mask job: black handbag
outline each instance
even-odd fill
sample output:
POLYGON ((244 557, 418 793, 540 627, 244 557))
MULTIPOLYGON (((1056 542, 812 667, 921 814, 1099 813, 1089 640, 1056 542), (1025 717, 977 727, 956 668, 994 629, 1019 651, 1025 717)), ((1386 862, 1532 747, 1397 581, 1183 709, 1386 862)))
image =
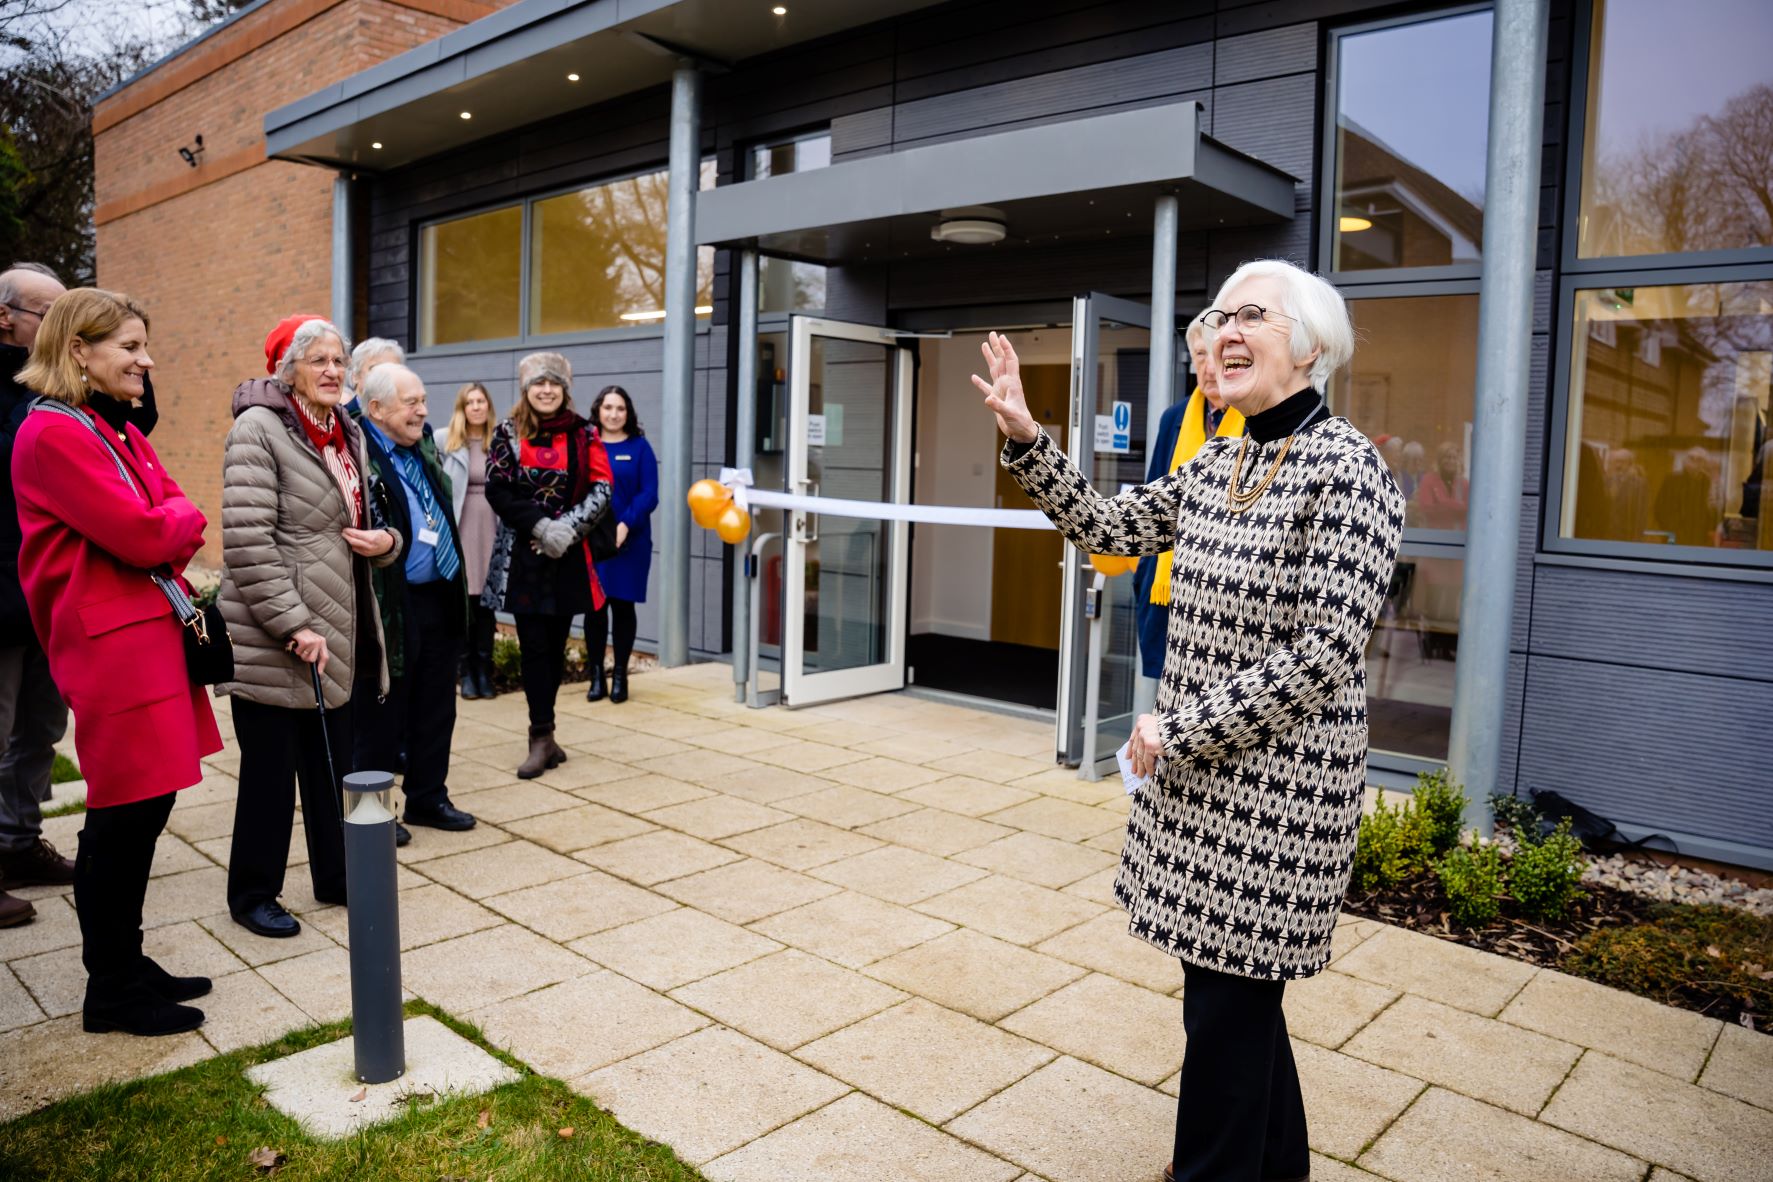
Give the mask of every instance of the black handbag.
MULTIPOLYGON (((218 608, 213 602, 202 609, 193 602, 169 569, 148 571, 150 578, 166 598, 180 627, 188 673, 194 685, 212 685, 233 679, 235 666, 232 643, 218 608)), ((30 409, 62 414, 82 423, 105 445, 122 480, 149 501, 145 488, 141 488, 129 472, 114 444, 85 414, 54 400, 39 397, 30 409)))

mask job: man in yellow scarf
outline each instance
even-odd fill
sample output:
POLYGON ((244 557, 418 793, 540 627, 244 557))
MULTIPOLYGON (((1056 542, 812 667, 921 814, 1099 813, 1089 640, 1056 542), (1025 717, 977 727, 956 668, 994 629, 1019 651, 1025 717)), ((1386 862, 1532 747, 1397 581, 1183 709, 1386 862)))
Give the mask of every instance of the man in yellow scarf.
MULTIPOLYGON (((1147 482, 1156 480, 1192 459, 1210 435, 1234 437, 1243 435, 1244 419, 1235 409, 1227 409, 1218 392, 1218 376, 1209 353, 1207 329, 1197 320, 1188 328, 1185 337, 1198 383, 1190 398, 1167 409, 1162 416, 1149 464, 1147 482)), ((1161 674, 1171 595, 1171 552, 1141 558, 1135 573, 1135 610, 1142 673, 1153 680, 1161 674)))

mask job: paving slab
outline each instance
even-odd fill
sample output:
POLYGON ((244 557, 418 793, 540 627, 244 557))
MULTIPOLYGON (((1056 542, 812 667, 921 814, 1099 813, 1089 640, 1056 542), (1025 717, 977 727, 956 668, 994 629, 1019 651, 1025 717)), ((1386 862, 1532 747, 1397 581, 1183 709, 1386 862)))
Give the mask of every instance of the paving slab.
POLYGON ((1418 1079, 1295 1039, 1290 1044, 1300 1078, 1310 1147, 1320 1152, 1350 1160, 1399 1115, 1425 1087, 1418 1079))
POLYGON ((1014 943, 1032 946, 1101 914, 1101 907, 1084 900, 1000 874, 986 877, 915 904, 917 910, 1014 943))
POLYGON ((687 752, 680 746, 676 746, 670 753, 636 761, 634 765, 643 771, 670 776, 722 791, 715 782, 721 777, 738 772, 774 770, 770 766, 745 757, 722 752, 704 750, 692 747, 687 752))
POLYGON ((847 785, 835 785, 801 796, 787 798, 774 802, 776 807, 844 829, 857 829, 917 810, 918 805, 887 794, 847 785))
POLYGON ((213 1056, 213 1050, 197 1031, 157 1038, 138 1038, 118 1033, 88 1034, 82 1031, 78 1014, 45 1021, 0 1034, 0 1120, 8 1120, 101 1084, 125 1081, 175 1070, 213 1056))
POLYGON ((789 1050, 903 1001, 907 995, 894 988, 795 949, 789 949, 673 990, 670 996, 755 1039, 781 1050, 789 1050))
POLYGON ((922 805, 975 818, 1034 799, 1040 794, 1028 790, 967 776, 947 776, 896 794, 901 798, 922 805))
POLYGON ((1124 828, 1124 818, 1102 809, 1052 797, 1041 797, 988 815, 985 819, 995 823, 1041 834, 1065 841, 1082 842, 1092 838, 1116 832, 1124 828))
POLYGON ((1703 1087, 1735 1097, 1765 1109, 1773 1110, 1773 1036, 1732 1024, 1725 1024, 1698 1083, 1703 1087))
POLYGON ((1013 828, 941 810, 926 807, 862 827, 860 831, 871 837, 938 856, 948 856, 995 841, 1014 832, 1013 828))
POLYGON ((554 851, 565 854, 652 831, 658 827, 653 823, 600 804, 580 802, 577 797, 571 797, 576 806, 509 823, 505 826, 509 831, 554 851))
MULTIPOLYGON (((473 814, 479 822, 505 826, 510 822, 560 811, 582 803, 577 797, 536 781, 511 780, 494 786, 472 792, 451 791, 452 802, 458 807, 473 814)), ((457 779, 452 770, 451 780, 457 779)))
POLYGON ((865 1096, 852 1094, 705 1165, 702 1174, 712 1182, 873 1182, 889 1178, 899 1182, 1006 1182, 1020 1175, 1021 1169, 865 1096))
POLYGON ((408 1096, 426 1094, 442 1097, 477 1094, 520 1079, 520 1073, 429 1016, 410 1017, 404 1022, 405 1074, 387 1083, 364 1085, 356 1080, 352 1039, 348 1037, 248 1068, 247 1077, 262 1088, 266 1101, 319 1138, 337 1139, 403 1114, 408 1096), (362 1100, 352 1100, 362 1090, 362 1100))
POLYGON ((720 844, 739 852, 792 870, 803 871, 880 847, 879 841, 815 820, 799 818, 781 824, 724 839, 720 844))
POLYGON ((1117 908, 1102 913, 1035 946, 1036 951, 1163 993, 1174 994, 1182 987, 1183 976, 1179 960, 1129 933, 1127 915, 1117 908))
POLYGON ((54 1017, 77 1012, 82 1008, 86 983, 86 973, 83 965, 81 948, 77 946, 52 951, 13 961, 8 965, 46 1015, 54 1017))
POLYGON ((986 749, 975 749, 924 762, 929 766, 938 770, 1006 784, 1047 770, 1052 766, 1050 762, 1026 758, 986 749))
POLYGON ((0 1031, 10 1030, 40 1022, 47 1016, 24 985, 13 972, 4 967, 0 967, 0 1031))
POLYGON ((807 795, 831 787, 831 782, 824 778, 765 764, 752 764, 747 767, 734 769, 699 779, 695 782, 713 791, 761 805, 771 805, 785 799, 807 795))
POLYGON ((1695 1081, 1724 1024, 1720 1021, 1552 970, 1540 970, 1501 1013, 1501 1020, 1664 1072, 1685 1082, 1695 1081))
POLYGON ((1429 1089, 1381 1135, 1372 1148, 1358 1158, 1361 1167, 1397 1182, 1572 1182, 1640 1182, 1646 1172, 1645 1162, 1527 1118, 1437 1087, 1429 1089))
POLYGON ((144 902, 143 925, 145 929, 197 919, 214 913, 218 908, 226 905, 226 872, 218 867, 208 866, 168 875, 150 881, 144 902))
POLYGON ((397 861, 403 865, 418 864, 450 855, 510 842, 512 836, 496 826, 488 824, 462 831, 449 831, 421 828, 413 830, 413 841, 408 845, 397 849, 397 861))
POLYGON ((1766 1182, 1768 1162, 1773 1162, 1773 1118, 1767 1111, 1698 1086, 1680 1083, 1663 1074, 1592 1050, 1585 1055, 1539 1117, 1542 1122, 1562 1128, 1637 1157, 1674 1169, 1698 1182, 1766 1182))
POLYGON ((1333 962, 1341 972, 1485 1016, 1496 1016, 1538 970, 1534 966, 1402 928, 1386 925, 1333 962))
POLYGON ((233 955, 250 967, 256 967, 320 951, 336 949, 340 945, 324 930, 347 915, 341 907, 322 923, 304 922, 298 934, 292 937, 270 938, 257 935, 234 921, 227 912, 207 915, 198 920, 198 924, 233 955))
MULTIPOLYGON (((1054 797, 1088 805, 1103 805, 1124 796, 1124 787, 1117 776, 1091 780, 1080 778, 1076 770, 1064 767, 1052 767, 1044 771, 1013 781, 1010 786, 1040 795, 1054 797)), ((1043 740, 1050 744, 1052 736, 1048 735, 1043 740)))
POLYGON ((1174 1142, 1175 1102, 1160 1093, 1075 1059, 1060 1058, 947 1124, 944 1129, 1053 1182, 1154 1182, 1163 1164, 1170 1160, 1174 1142))
POLYGON ((823 865, 810 871, 812 876, 889 902, 911 904, 986 876, 986 871, 952 862, 931 854, 894 845, 888 845, 879 849, 823 865))
MULTIPOLYGON (((162 833, 155 843, 153 858, 150 870, 150 879, 184 871, 214 866, 215 862, 192 845, 171 834, 162 833)), ((304 838, 301 834, 292 838, 292 847, 305 850, 304 838)))
POLYGON ((1291 1036, 1331 1049, 1338 1048, 1401 995, 1394 990, 1329 969, 1309 978, 1288 982, 1283 996, 1283 1009, 1291 1036))
POLYGON ((464 1019, 478 1025, 486 1039, 508 1051, 539 1072, 564 1079, 571 1079, 666 1043, 707 1025, 709 1019, 614 972, 597 971, 463 1014, 464 1019))
MULTIPOLYGON (((261 976, 300 1009, 313 1022, 328 1022, 348 1018, 351 1014, 349 955, 345 949, 334 946, 260 966, 257 970, 261 976)), ((405 980, 405 991, 410 994, 411 981, 405 980)))
POLYGON ((569 863, 583 873, 485 899, 486 906, 555 942, 564 942, 677 908, 673 901, 576 862, 569 863))
POLYGON ((754 859, 745 860, 660 884, 656 889, 667 896, 737 924, 746 924, 836 893, 840 887, 754 859))
MULTIPOLYGON (((1081 879, 1062 889, 1067 893, 1109 907, 1120 909, 1120 904, 1114 893, 1114 886, 1118 871, 1118 851, 1115 851, 1117 864, 1081 879)), ((1085 848, 1096 848, 1092 843, 1086 843, 1085 848)))
POLYGON ((577 1079, 573 1084, 630 1129, 671 1146, 682 1160, 699 1165, 729 1152, 849 1092, 849 1086, 725 1027, 710 1027, 577 1079))
MULTIPOLYGON (((503 916, 439 884, 426 883, 398 891, 400 947, 404 951, 505 923, 503 916)), ((348 947, 349 915, 344 908, 310 916, 308 922, 341 945, 348 947)))
POLYGON ((706 840, 713 841, 792 820, 795 814, 750 801, 722 794, 716 794, 705 798, 649 811, 645 815, 647 820, 706 840))
MULTIPOLYGON (((882 756, 872 756, 828 768, 819 774, 825 778, 839 783, 882 793, 896 794, 943 778, 944 773, 921 765, 882 756)), ((852 756, 861 754, 852 752, 852 756)))
POLYGON ((61 895, 52 895, 32 900, 36 913, 35 918, 22 926, 0 929, 0 961, 8 962, 31 955, 79 944, 81 939, 77 916, 70 899, 61 895))
POLYGON ((638 885, 649 886, 740 860, 738 853, 673 830, 660 829, 645 834, 580 851, 574 855, 577 859, 638 885))
POLYGON ((748 757, 759 762, 807 773, 819 773, 839 765, 858 762, 866 756, 843 747, 812 741, 784 737, 782 742, 748 752, 748 757))
POLYGON ((573 876, 584 871, 583 864, 528 841, 513 841, 490 847, 438 858, 427 862, 423 874, 471 898, 479 900, 573 876))
POLYGON ((1003 1029, 1147 1085, 1155 1085, 1180 1069, 1185 1041, 1181 1000, 1100 974, 1092 974, 1054 992, 1000 1021, 1003 1029))
POLYGON ((243 968, 238 971, 214 978, 211 993, 188 1003, 201 1009, 206 1017, 199 1031, 207 1043, 220 1053, 271 1041, 292 1030, 311 1025, 312 1019, 255 971, 243 968))
POLYGON ((796 1057, 888 1104, 939 1125, 988 1098, 1056 1057, 1054 1050, 920 998, 915 998, 799 1048, 796 1057))
POLYGON ((704 798, 712 794, 710 790, 672 777, 654 774, 642 774, 638 776, 575 789, 573 794, 579 798, 632 814, 639 814, 650 810, 704 798))
POLYGON ((1086 974, 1084 969, 963 928, 868 966, 865 972, 886 983, 989 1022, 996 1021, 1086 974))
POLYGON ((781 950, 782 944, 689 907, 679 909, 574 941, 568 947, 592 960, 657 990, 668 990, 701 979, 781 950))
POLYGON ((955 860, 1050 889, 1060 889, 1089 875, 1115 866, 1118 860, 1113 856, 1072 843, 1029 832, 1018 832, 994 842, 954 855, 955 860))
POLYGON ((858 968, 955 930, 953 924, 860 893, 846 891, 759 921, 751 929, 846 967, 858 968))
POLYGON ((429 945, 403 955, 403 980, 409 990, 451 1012, 461 1013, 593 971, 593 964, 541 936, 509 923, 429 945))

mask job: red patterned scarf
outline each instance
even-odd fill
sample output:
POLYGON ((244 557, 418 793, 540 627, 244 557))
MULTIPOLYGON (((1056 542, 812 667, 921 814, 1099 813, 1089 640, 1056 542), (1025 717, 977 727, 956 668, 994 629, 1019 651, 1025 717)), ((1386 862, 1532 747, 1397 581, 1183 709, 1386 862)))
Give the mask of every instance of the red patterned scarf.
POLYGON ((361 527, 364 519, 361 478, 346 442, 341 416, 331 410, 326 413, 324 421, 316 420, 302 400, 292 391, 289 397, 307 437, 319 453, 340 490, 351 513, 351 526, 361 527))

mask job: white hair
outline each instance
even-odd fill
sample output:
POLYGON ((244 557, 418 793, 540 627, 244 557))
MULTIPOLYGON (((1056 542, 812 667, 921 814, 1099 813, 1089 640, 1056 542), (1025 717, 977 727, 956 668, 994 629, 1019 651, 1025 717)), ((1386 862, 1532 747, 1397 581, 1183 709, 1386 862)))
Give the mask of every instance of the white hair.
POLYGON ((366 405, 379 404, 398 398, 398 378, 403 374, 409 375, 422 383, 417 374, 401 363, 389 363, 377 366, 368 373, 358 393, 361 402, 366 405))
POLYGON ((369 337, 360 342, 351 353, 348 377, 349 383, 354 389, 360 387, 364 379, 363 371, 365 363, 382 354, 392 353, 394 364, 404 364, 406 359, 403 348, 393 340, 377 337, 369 337))
POLYGON ((1212 331, 1201 321, 1198 316, 1190 323, 1184 334, 1185 347, 1192 353, 1194 349, 1205 346, 1212 331))
POLYGON ((1236 310, 1223 307, 1231 291, 1250 278, 1272 278, 1281 281, 1283 305, 1278 309, 1293 320, 1290 342, 1294 364, 1302 364, 1314 348, 1320 351, 1309 372, 1309 381, 1320 391, 1326 390, 1329 379, 1353 357, 1354 333, 1346 304, 1340 293, 1324 279, 1285 260, 1263 259, 1244 263, 1225 280, 1212 305, 1228 313, 1236 310))
POLYGON ((322 319, 304 321, 295 331, 290 344, 279 362, 274 376, 278 381, 293 387, 297 367, 306 360, 308 353, 316 341, 327 335, 334 336, 340 343, 341 352, 349 352, 350 342, 339 329, 330 322, 322 319))
POLYGON ((28 272, 48 278, 58 285, 62 285, 62 280, 52 269, 43 264, 25 261, 13 263, 0 273, 0 303, 10 304, 19 297, 17 279, 9 277, 20 272, 28 272))

